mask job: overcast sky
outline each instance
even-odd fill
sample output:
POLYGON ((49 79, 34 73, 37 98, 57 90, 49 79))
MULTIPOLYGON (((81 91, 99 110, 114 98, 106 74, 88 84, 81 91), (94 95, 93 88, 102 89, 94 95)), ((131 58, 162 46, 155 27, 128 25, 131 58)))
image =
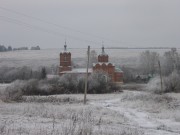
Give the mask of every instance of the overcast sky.
POLYGON ((89 45, 93 47, 102 47, 102 41, 104 41, 104 46, 109 47, 111 46, 124 47, 180 47, 180 0, 0 0, 0 44, 9 45, 14 46, 12 47, 28 46, 28 47, 38 45, 42 48, 62 48, 64 44, 65 38, 67 41, 68 47, 86 47, 89 45))

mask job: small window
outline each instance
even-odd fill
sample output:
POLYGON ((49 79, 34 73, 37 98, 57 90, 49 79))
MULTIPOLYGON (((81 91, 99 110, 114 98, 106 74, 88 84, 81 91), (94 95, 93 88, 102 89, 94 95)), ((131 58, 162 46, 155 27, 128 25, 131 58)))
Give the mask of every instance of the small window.
POLYGON ((64 61, 67 61, 67 56, 64 56, 64 61))

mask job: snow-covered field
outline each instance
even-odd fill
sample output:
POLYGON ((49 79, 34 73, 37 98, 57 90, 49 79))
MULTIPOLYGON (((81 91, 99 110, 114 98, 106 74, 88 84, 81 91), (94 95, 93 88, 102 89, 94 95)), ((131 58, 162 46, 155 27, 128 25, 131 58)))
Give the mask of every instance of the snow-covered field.
MULTIPOLYGON (((93 95, 87 95, 88 100, 87 105, 83 105, 83 94, 75 95, 65 95, 43 96, 37 96, 23 97, 23 102, 12 102, 6 103, 0 100, 0 134, 5 135, 59 135, 180 135, 180 94, 173 93, 161 95, 154 94, 149 91, 133 91, 125 90, 121 93, 93 95)), ((19 51, 0 53, 0 66, 9 66, 13 67, 30 66, 35 67, 57 65, 59 64, 59 53, 62 49, 47 49, 49 50, 31 51, 19 51)), ((115 63, 126 64, 132 64, 136 63, 136 59, 143 50, 107 50, 111 61, 115 63)), ((86 53, 86 49, 70 49, 73 60, 77 60, 80 58, 85 57, 86 53)), ((3 90, 10 84, 0 84, 0 96, 2 96, 3 90)), ((160 54, 168 50, 159 50, 160 54)), ((95 51, 100 52, 100 49, 95 51)))
MULTIPOLYGON (((17 67, 28 66, 32 67, 45 66, 59 65, 59 53, 64 49, 47 49, 43 50, 29 50, 6 52, 0 52, 0 66, 17 67)), ((106 53, 109 54, 110 60, 111 62, 123 65, 132 64, 130 65, 135 65, 137 58, 141 52, 146 51, 143 49, 118 49, 108 49, 107 48, 106 53)), ((86 58, 86 54, 87 50, 85 49, 68 49, 72 54, 72 58, 75 63, 81 62, 81 59, 78 58, 86 58)), ((151 51, 156 51, 162 55, 165 51, 169 51, 167 50, 153 50, 151 51)), ((95 51, 99 54, 101 51, 101 49, 96 49, 92 48, 92 50, 97 50, 95 51)))
POLYGON ((0 134, 9 135, 14 135, 19 134, 24 135, 28 134, 33 135, 50 135, 48 134, 57 135, 91 135, 89 134, 98 135, 180 135, 180 94, 174 94, 156 95, 151 93, 147 91, 131 91, 125 90, 121 93, 106 94, 94 95, 87 95, 88 100, 87 105, 83 105, 83 94, 73 95, 65 95, 43 96, 36 96, 24 97, 22 102, 19 103, 15 102, 8 103, 0 102, 0 134))

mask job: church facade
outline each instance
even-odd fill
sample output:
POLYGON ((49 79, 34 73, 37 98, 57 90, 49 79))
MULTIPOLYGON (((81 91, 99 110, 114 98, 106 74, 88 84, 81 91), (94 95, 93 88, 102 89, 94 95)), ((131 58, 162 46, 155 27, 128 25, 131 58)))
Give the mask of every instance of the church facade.
POLYGON ((67 51, 67 47, 66 42, 64 46, 64 51, 60 53, 60 60, 59 73, 66 71, 71 71, 72 70, 71 57, 71 53, 67 51))
MULTIPOLYGON (((109 55, 105 53, 105 49, 106 48, 102 47, 102 51, 101 54, 98 55, 98 61, 97 63, 93 63, 93 67, 88 69, 88 74, 91 74, 92 72, 99 71, 103 71, 108 74, 112 82, 118 83, 122 83, 123 81, 123 72, 112 63, 109 62, 109 55)), ((60 53, 60 62, 59 71, 59 75, 68 74, 86 74, 86 68, 72 68, 71 56, 71 52, 67 51, 67 46, 65 42, 64 49, 65 50, 60 53)))

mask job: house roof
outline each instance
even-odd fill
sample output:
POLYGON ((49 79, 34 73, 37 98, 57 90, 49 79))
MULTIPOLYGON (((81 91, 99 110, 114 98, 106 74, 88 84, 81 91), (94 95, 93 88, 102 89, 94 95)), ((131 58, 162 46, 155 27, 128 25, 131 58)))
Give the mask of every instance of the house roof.
POLYGON ((116 67, 115 70, 115 72, 123 72, 121 69, 116 67))

